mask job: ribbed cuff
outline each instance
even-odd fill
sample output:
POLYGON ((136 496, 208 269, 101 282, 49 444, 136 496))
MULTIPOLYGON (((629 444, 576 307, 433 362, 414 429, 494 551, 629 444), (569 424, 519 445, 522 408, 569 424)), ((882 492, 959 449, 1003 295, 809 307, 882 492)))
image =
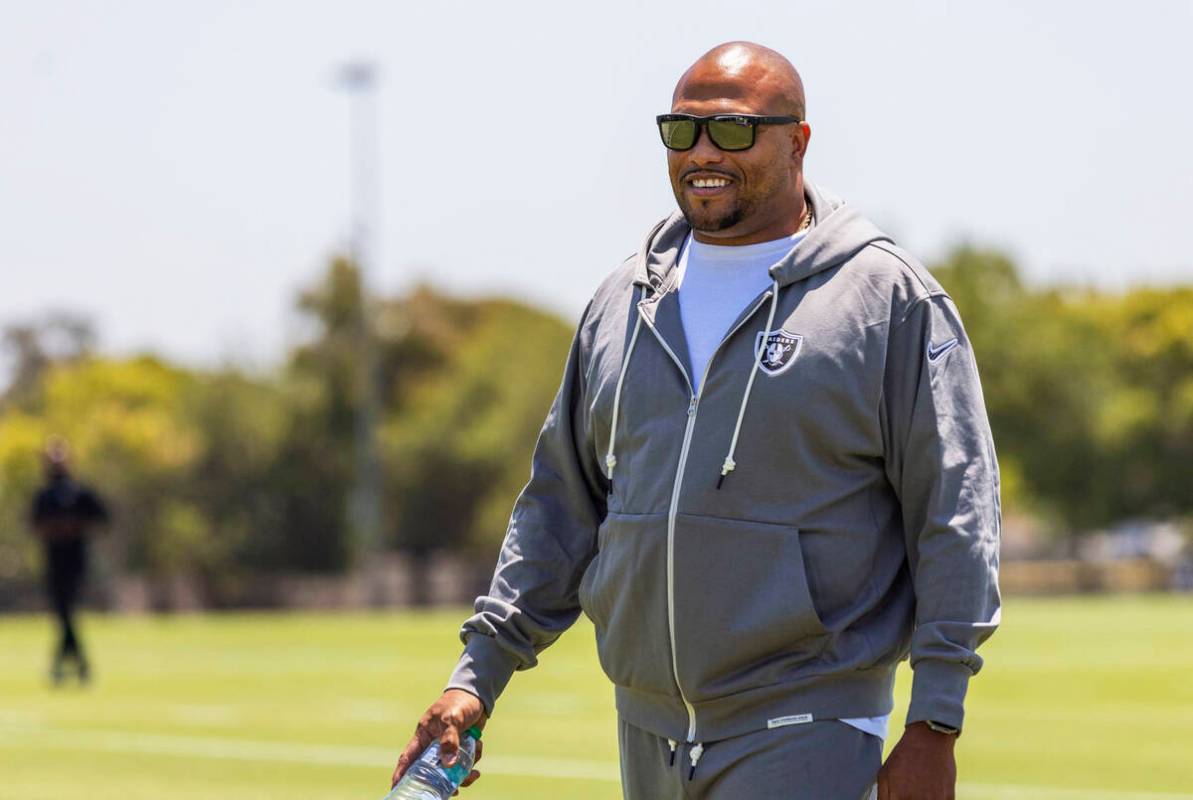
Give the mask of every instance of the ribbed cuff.
POLYGON ((972 670, 964 664, 933 659, 923 659, 914 666, 911 699, 906 724, 930 720, 961 730, 964 718, 964 702, 969 680, 973 674, 972 670))
POLYGON ((499 645, 493 637, 474 633, 469 637, 463 653, 445 689, 461 689, 478 697, 484 705, 487 716, 491 716, 495 702, 520 664, 520 660, 499 645))

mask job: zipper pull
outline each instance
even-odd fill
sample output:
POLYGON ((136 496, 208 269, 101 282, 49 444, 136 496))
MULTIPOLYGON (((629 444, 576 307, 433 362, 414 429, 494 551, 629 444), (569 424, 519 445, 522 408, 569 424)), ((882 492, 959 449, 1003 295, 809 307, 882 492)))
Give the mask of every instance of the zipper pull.
POLYGON ((676 740, 668 739, 668 741, 670 748, 670 766, 674 766, 676 752, 676 748, 677 744, 676 740))
POLYGON ((687 413, 690 417, 696 413, 697 398, 693 395, 690 399, 690 401, 687 413))
POLYGON ((691 765, 689 776, 689 781, 693 778, 696 767, 704 751, 704 747, 702 743, 696 743, 691 749, 689 754, 691 765))

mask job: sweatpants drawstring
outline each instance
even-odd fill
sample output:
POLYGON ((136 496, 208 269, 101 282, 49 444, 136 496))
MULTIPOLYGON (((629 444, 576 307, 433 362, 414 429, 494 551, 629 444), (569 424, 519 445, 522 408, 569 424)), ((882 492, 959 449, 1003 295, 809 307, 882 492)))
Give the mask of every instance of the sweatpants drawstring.
POLYGON ((704 751, 704 747, 702 743, 696 743, 691 749, 689 755, 691 765, 688 778, 689 782, 693 777, 698 763, 704 751))
POLYGON ((675 760, 677 743, 676 740, 668 739, 670 750, 670 766, 674 766, 675 760))

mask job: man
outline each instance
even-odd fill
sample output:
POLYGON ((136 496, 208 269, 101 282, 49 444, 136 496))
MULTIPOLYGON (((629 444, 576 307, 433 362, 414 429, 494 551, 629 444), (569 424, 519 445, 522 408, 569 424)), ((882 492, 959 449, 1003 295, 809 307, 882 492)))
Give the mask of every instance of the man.
POLYGON ((44 544, 47 596, 58 620, 61 634, 49 675, 56 686, 65 682, 68 667, 72 665, 81 684, 90 679, 90 667, 75 630, 73 615, 86 572, 88 553, 88 539, 94 526, 108 522, 108 512, 98 495, 91 489, 74 481, 69 472, 67 447, 62 440, 53 440, 47 448, 45 455, 46 485, 35 494, 31 511, 31 525, 44 544))
POLYGON ((967 683, 983 662, 974 650, 998 625, 997 551, 1000 528, 997 466, 972 352, 952 300, 923 268, 857 212, 802 176, 810 134, 800 76, 781 54, 739 41, 714 48, 685 72, 659 125, 679 212, 655 226, 638 252, 604 280, 581 317, 560 389, 537 441, 530 479, 515 504, 491 588, 461 632, 466 648, 443 696, 428 709, 398 763, 394 779, 437 736, 449 761, 466 726, 485 721, 513 671, 527 668, 584 611, 594 621, 601 664, 615 686, 624 795, 634 800, 776 796, 824 800, 934 800, 954 797, 954 741, 961 728, 967 683), (909 655, 915 672, 907 726, 885 765, 880 760, 896 664, 909 655))

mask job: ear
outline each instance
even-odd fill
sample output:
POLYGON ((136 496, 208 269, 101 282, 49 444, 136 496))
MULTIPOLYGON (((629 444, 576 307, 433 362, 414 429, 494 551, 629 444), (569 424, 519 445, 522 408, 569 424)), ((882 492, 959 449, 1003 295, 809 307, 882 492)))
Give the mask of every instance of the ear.
POLYGON ((792 127, 793 158, 797 163, 801 163, 806 154, 811 135, 811 127, 805 120, 792 127))

